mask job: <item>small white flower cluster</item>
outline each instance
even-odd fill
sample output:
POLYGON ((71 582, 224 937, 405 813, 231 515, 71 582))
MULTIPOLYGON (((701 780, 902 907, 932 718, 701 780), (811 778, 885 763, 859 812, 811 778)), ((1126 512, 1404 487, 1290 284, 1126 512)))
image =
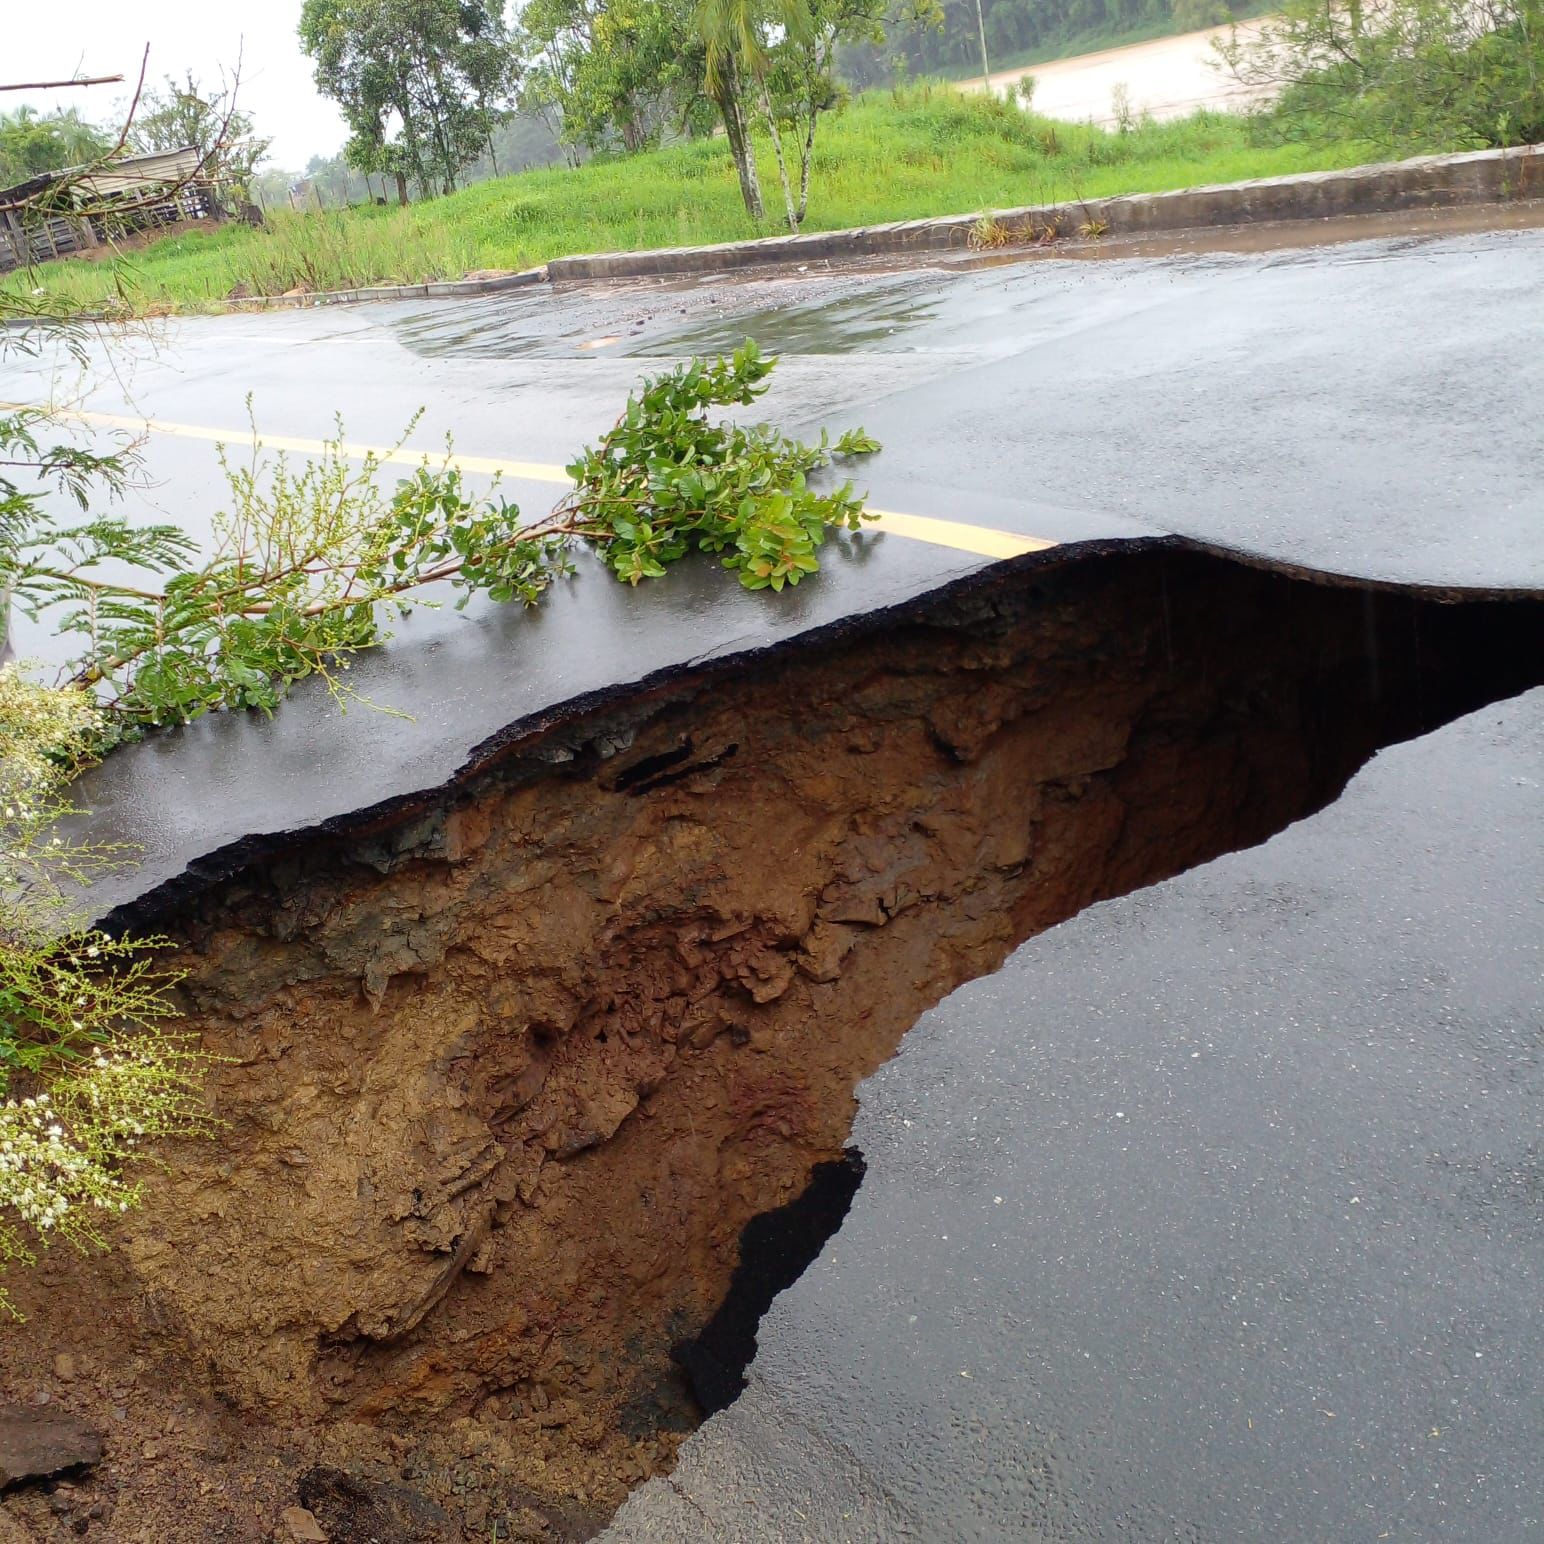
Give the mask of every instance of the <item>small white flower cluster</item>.
POLYGON ((0 1202, 12 1207, 23 1221, 42 1235, 67 1224, 72 1206, 87 1204, 104 1209, 127 1210, 128 1190, 108 1173, 89 1149, 69 1139, 46 1093, 35 1096, 0 1104, 0 1202))
MULTIPOLYGON (((125 1213, 138 1198, 138 1187, 121 1178, 118 1169, 146 1136, 196 1129, 201 1122, 182 1077, 181 1053, 164 1037, 146 1035, 94 1053, 54 1086, 54 1091, 0 1102, 0 1209, 9 1209, 40 1238, 62 1232, 83 1241, 99 1238, 90 1218, 92 1211, 125 1213)), ((0 1238, 0 1258, 7 1253, 0 1238)), ((8 1231, 0 1218, 0 1234, 8 1231)))

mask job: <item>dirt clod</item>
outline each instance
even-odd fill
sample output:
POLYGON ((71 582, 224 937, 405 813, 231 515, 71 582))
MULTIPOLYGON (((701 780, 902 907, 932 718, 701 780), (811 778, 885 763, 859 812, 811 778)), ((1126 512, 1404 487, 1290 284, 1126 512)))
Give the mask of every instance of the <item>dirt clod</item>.
POLYGON ((314 1514, 304 1507, 292 1506, 284 1509, 280 1515, 281 1537, 279 1544, 328 1544, 328 1534, 323 1530, 314 1514))
POLYGON ((87 1422, 71 1415, 15 1406, 0 1407, 0 1489, 6 1489, 99 1463, 104 1452, 100 1433, 87 1422))

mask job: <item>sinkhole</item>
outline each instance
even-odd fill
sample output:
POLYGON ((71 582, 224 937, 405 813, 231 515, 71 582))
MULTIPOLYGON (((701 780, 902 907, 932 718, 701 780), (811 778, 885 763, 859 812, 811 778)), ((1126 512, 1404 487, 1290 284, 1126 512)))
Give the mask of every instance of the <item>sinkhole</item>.
MULTIPOLYGON (((1082 909, 1263 839, 1326 805, 1376 750, 1540 682, 1542 602, 1323 583, 1168 544, 1004 563, 924 598, 754 657, 693 667, 499 744, 449 787, 246 857, 238 871, 150 894, 116 919, 170 936, 188 1024, 221 1061, 210 1076, 219 1140, 182 1146, 114 1255, 72 1268, 70 1302, 39 1293, 0 1358, 17 1358, 60 1326, 144 1358, 147 1401, 198 1396, 207 1415, 182 1421, 189 1473, 200 1473, 199 1421, 233 1423, 234 1463, 344 1476, 307 1482, 336 1510, 364 1486, 378 1511, 409 1493, 451 1520, 523 1517, 532 1537, 588 1537, 643 1478, 668 1470, 683 1437, 741 1388, 762 1314, 826 1243, 860 1190, 862 1158, 847 1149, 858 1082, 891 1055, 918 1015, 958 985, 993 969, 1022 941, 1082 909)), ((235 1487, 214 1484, 162 1538, 212 1538, 235 1487)), ((117 1481, 154 1521, 154 1474, 117 1481)))

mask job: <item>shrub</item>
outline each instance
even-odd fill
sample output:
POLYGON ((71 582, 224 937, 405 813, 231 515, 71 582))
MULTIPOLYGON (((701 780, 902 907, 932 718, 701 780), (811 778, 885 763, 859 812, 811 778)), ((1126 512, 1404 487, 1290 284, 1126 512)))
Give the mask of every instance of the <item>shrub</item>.
POLYGON ((1277 95, 1266 122, 1286 137, 1338 136, 1398 147, 1462 149, 1532 143, 1544 137, 1544 0, 1383 0, 1373 9, 1357 0, 1291 0, 1252 37, 1233 36, 1218 49, 1237 79, 1277 95))

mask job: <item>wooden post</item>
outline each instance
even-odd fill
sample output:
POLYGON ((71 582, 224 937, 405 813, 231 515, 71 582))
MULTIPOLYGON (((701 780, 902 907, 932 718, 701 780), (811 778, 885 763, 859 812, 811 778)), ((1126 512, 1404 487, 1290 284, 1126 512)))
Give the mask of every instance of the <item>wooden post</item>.
POLYGON ((4 226, 14 265, 18 267, 25 266, 29 256, 28 240, 18 213, 8 209, 3 212, 4 226))
POLYGON ((982 0, 976 0, 976 12, 978 23, 978 35, 982 67, 983 90, 987 95, 991 95, 990 71, 984 25, 984 19, 982 7, 982 0))

